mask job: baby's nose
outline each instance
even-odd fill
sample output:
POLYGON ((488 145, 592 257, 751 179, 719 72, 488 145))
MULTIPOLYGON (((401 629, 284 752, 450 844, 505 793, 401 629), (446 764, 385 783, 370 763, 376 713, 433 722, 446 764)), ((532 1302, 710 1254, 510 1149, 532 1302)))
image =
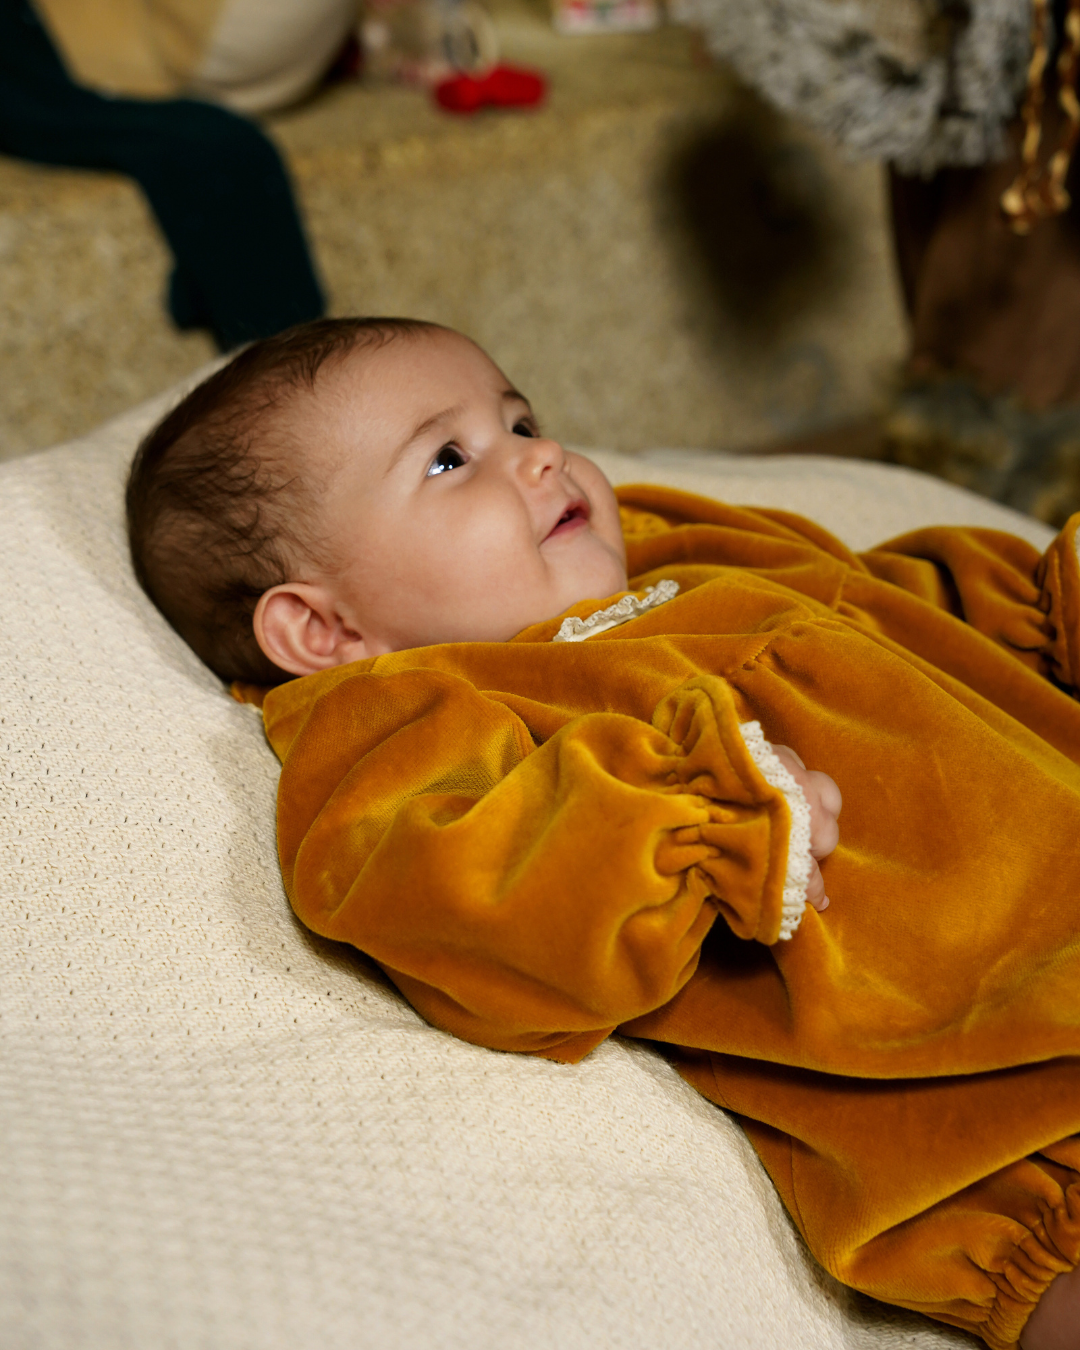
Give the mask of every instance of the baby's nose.
POLYGON ((548 438, 536 437, 525 442, 521 462, 526 473, 532 478, 538 480, 549 470, 559 472, 567 460, 565 452, 559 443, 548 438))

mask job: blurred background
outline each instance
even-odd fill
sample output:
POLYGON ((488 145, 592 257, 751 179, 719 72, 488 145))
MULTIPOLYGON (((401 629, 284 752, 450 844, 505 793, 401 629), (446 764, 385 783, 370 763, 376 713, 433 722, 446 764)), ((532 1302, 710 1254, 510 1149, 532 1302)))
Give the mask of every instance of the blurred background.
POLYGON ((317 312, 408 315, 444 322, 476 338, 532 400, 547 432, 572 443, 617 448, 688 447, 745 453, 788 449, 900 459, 1050 518, 1072 506, 1080 476, 1080 372, 1071 323, 1080 306, 1080 255, 1072 210, 1051 201, 1050 156, 1072 148, 1066 99, 1072 4, 1031 0, 774 0, 701 0, 660 9, 650 0, 569 0, 554 14, 549 0, 426 0, 357 8, 346 0, 288 0, 0 0, 10 30, 0 95, 0 457, 9 458, 70 438, 179 380, 237 341, 317 312), (219 155, 220 194, 203 211, 199 156, 166 139, 139 160, 120 127, 105 150, 84 148, 91 121, 189 107, 192 98, 260 128, 294 194, 296 218, 243 179, 244 144, 219 155), (1040 30, 1045 48, 1036 120, 1043 134, 1021 194, 1033 209, 1008 219, 998 200, 1023 169, 1021 103, 1040 30), (79 90, 61 133, 12 45, 29 40, 79 90), (251 263, 256 319, 220 317, 214 292, 251 263), (233 232, 217 283, 199 270, 211 239, 233 232), (182 210, 159 182, 175 163, 182 210), (50 138, 23 133, 29 105, 50 138), (836 32, 840 11, 859 17, 854 35, 836 32), (493 67, 520 83, 495 87, 493 67))

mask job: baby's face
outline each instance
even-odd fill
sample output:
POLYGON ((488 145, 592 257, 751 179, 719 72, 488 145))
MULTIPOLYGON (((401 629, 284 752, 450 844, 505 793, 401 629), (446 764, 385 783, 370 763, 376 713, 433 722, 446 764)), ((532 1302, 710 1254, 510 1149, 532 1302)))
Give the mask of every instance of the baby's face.
POLYGON ((438 331, 391 341, 374 352, 362 352, 319 377, 317 426, 303 425, 316 480, 326 482, 316 513, 317 541, 333 567, 303 579, 331 596, 344 631, 361 640, 362 648, 344 646, 337 661, 451 641, 501 641, 587 597, 603 598, 626 587, 625 555, 617 507, 610 485, 596 465, 540 435, 528 404, 480 348, 456 333, 438 331))

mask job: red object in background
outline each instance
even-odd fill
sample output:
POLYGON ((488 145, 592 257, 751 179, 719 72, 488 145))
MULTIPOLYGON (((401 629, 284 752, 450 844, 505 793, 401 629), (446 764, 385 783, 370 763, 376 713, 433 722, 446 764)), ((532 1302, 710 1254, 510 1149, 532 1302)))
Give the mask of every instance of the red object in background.
POLYGON ((457 113, 472 113, 486 106, 499 107, 523 107, 536 105, 543 99, 547 88, 546 78, 538 72, 499 64, 479 79, 463 73, 438 83, 433 90, 435 99, 445 110, 457 113))

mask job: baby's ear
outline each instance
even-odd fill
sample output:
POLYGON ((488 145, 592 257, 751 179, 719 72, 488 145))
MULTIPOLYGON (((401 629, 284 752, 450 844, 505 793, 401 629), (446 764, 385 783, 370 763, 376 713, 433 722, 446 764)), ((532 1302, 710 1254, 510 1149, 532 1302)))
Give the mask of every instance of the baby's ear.
POLYGON ((338 612, 334 599, 323 586, 305 583, 285 583, 267 590, 260 598, 253 616, 253 628, 259 647, 271 662, 294 675, 304 675, 364 658, 370 654, 361 635, 347 625, 338 612))

